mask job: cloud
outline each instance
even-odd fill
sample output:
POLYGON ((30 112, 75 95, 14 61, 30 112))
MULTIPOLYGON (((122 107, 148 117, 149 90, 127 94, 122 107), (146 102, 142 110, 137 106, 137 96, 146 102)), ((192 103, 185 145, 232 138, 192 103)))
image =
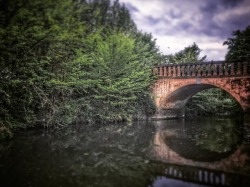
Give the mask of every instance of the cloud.
POLYGON ((138 29, 151 34, 158 40, 156 42, 160 49, 164 54, 168 54, 177 52, 192 44, 194 42, 203 50, 201 55, 207 55, 209 60, 223 60, 227 51, 227 47, 222 45, 227 38, 231 37, 231 33, 235 30, 241 30, 246 28, 246 26, 250 25, 250 0, 174 0, 176 1, 168 0, 120 0, 121 3, 125 3, 125 6, 130 10, 132 17, 137 25, 138 29))
POLYGON ((130 3, 126 3, 126 7, 131 11, 129 12, 139 12, 139 10, 134 6, 130 3))

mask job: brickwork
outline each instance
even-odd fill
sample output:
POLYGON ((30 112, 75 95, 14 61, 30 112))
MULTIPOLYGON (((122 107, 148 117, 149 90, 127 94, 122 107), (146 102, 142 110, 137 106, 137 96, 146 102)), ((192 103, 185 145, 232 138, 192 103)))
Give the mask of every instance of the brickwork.
POLYGON ((241 63, 213 62, 208 63, 195 63, 191 64, 165 65, 158 66, 153 69, 153 73, 159 77, 155 82, 152 88, 155 99, 155 102, 158 110, 154 118, 161 118, 184 117, 185 113, 184 109, 187 102, 192 96, 201 91, 210 88, 220 88, 224 90, 234 97, 238 102, 242 108, 244 112, 249 112, 250 108, 250 62, 241 63))

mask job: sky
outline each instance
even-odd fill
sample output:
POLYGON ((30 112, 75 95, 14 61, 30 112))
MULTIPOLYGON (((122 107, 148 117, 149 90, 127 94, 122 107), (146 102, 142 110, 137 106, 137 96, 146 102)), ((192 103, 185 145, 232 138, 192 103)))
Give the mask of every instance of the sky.
POLYGON ((137 28, 143 32, 150 33, 156 39, 156 43, 160 50, 164 54, 173 54, 193 44, 194 42, 202 49, 201 56, 207 55, 207 61, 214 60, 224 60, 227 49, 226 45, 223 46, 223 42, 232 36, 232 32, 236 30, 244 30, 250 23, 250 0, 119 0, 120 3, 125 5, 129 10, 132 17, 137 26, 137 28))

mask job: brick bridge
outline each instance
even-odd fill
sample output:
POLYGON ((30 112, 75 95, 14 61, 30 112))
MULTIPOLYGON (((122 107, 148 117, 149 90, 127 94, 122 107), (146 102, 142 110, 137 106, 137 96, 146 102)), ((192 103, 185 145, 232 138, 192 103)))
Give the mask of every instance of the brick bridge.
POLYGON ((221 61, 217 62, 205 62, 201 63, 179 64, 165 64, 157 66, 153 68, 153 73, 159 77, 153 85, 153 92, 155 100, 156 105, 158 109, 156 113, 152 118, 154 119, 158 119, 177 118, 185 116, 185 106, 188 101, 192 96, 201 91, 206 89, 213 88, 220 88, 224 90, 234 97, 241 107, 246 114, 250 113, 250 62, 240 63, 232 63, 221 61))

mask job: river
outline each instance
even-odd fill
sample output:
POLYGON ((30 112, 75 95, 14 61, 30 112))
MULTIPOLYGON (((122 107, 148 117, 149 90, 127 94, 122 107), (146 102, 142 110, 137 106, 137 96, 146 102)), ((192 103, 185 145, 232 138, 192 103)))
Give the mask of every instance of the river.
POLYGON ((30 130, 24 131, 15 136, 12 140, 0 143, 0 186, 7 187, 13 186, 24 187, 105 187, 161 187, 165 186, 178 187, 190 186, 194 187, 209 186, 250 186, 250 144, 243 141, 244 130, 242 118, 215 118, 207 117, 205 118, 182 119, 155 121, 141 121, 128 124, 104 125, 90 125, 76 124, 60 130, 30 130))

